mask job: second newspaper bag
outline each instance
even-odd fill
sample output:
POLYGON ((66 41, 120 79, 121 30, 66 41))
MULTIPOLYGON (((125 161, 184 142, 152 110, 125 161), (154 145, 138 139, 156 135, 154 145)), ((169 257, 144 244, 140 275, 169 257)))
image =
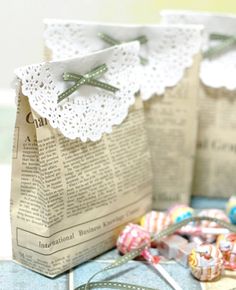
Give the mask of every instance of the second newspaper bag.
POLYGON ((195 155, 197 124, 198 74, 202 36, 202 26, 172 25, 126 25, 91 23, 67 20, 45 20, 45 33, 46 59, 59 59, 76 55, 82 55, 88 52, 95 51, 118 44, 135 40, 140 42, 140 52, 139 57, 141 73, 141 86, 140 93, 144 103, 146 126, 152 158, 152 165, 154 176, 154 200, 153 207, 157 209, 164 209, 175 203, 188 203, 191 191, 194 159, 195 155))
POLYGON ((236 192, 236 181, 235 177, 236 165, 236 120, 235 116, 236 106, 236 51, 235 47, 236 41, 236 19, 235 15, 185 11, 162 11, 162 21, 166 23, 201 24, 205 26, 204 40, 202 48, 203 52, 203 58, 199 75, 200 81, 200 95, 199 126, 197 142, 196 160, 193 185, 193 194, 202 196, 228 198, 236 192))

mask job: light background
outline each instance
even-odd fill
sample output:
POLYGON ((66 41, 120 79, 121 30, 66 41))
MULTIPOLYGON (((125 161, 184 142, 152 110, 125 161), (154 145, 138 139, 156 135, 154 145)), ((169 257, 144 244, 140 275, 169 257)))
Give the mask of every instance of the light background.
POLYGON ((66 18, 97 21, 112 22, 119 22, 156 23, 159 19, 158 14, 161 9, 185 9, 209 11, 236 13, 236 0, 141 0, 0 0, 0 33, 1 37, 0 54, 1 73, 0 84, 0 88, 7 88, 12 80, 14 67, 42 61, 43 48, 42 35, 43 29, 42 18, 66 18))
POLYGON ((0 259, 10 259, 11 253, 10 220, 9 216, 10 196, 10 187, 11 169, 10 167, 15 113, 14 98, 14 92, 6 89, 8 89, 13 78, 13 71, 15 67, 32 63, 42 62, 43 52, 43 42, 42 37, 43 29, 42 18, 68 18, 72 19, 111 22, 140 23, 157 23, 159 20, 159 11, 163 9, 178 9, 236 13, 236 0, 0 0, 0 68, 1 72, 0 76, 0 259))

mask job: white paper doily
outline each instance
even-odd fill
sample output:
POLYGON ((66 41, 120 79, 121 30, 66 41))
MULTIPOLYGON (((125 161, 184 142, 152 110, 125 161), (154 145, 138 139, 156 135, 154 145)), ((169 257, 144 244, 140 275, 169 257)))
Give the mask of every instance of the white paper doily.
MULTIPOLYGON (((201 13, 185 11, 163 11, 161 14, 163 23, 177 24, 200 24, 204 25, 205 29, 205 33, 203 47, 203 51, 205 51, 212 46, 217 45, 217 41, 209 41, 209 34, 215 33, 232 36, 236 36, 236 16, 228 14, 201 13)), ((201 64, 200 77, 203 83, 208 86, 214 88, 225 88, 229 90, 236 90, 236 47, 234 46, 233 48, 218 56, 214 58, 210 59, 204 59, 201 64)))
POLYGON ((146 26, 128 25, 116 25, 93 23, 88 23, 76 21, 58 20, 45 20, 45 30, 44 37, 46 46, 51 50, 53 59, 62 59, 66 57, 70 57, 76 55, 82 55, 89 52, 109 47, 109 45, 99 38, 98 33, 105 33, 122 42, 127 42, 143 35, 147 37, 148 42, 140 45, 140 56, 144 57, 148 59, 148 63, 142 66, 141 95, 144 101, 156 94, 160 95, 164 93, 166 88, 174 86, 181 80, 186 69, 192 65, 193 56, 200 50, 202 39, 202 26, 196 26, 189 27, 180 25, 170 26, 150 25, 146 26))
POLYGON ((112 133, 112 126, 120 124, 127 116, 129 107, 134 103, 135 99, 134 95, 139 89, 139 78, 140 74, 139 65, 139 42, 134 42, 110 48, 93 54, 60 61, 46 62, 41 64, 31 65, 17 69, 15 72, 17 76, 21 81, 23 94, 29 98, 30 105, 39 115, 48 119, 52 127, 57 128, 61 131, 63 135, 71 139, 79 138, 84 142, 88 140, 95 141, 99 140, 103 133, 112 133), (114 93, 92 86, 83 85, 69 97, 60 103, 57 103, 58 95, 74 84, 73 82, 65 82, 62 77, 64 72, 74 73, 83 75, 92 69, 102 64, 106 64, 109 70, 97 80, 102 81, 119 88, 118 92, 114 93))

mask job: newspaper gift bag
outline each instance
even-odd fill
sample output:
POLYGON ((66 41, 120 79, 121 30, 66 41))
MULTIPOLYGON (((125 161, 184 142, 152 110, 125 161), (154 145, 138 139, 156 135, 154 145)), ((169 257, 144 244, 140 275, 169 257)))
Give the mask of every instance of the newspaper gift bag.
POLYGON ((115 245, 117 235, 125 223, 136 220, 150 209, 152 190, 151 164, 144 127, 144 113, 141 99, 133 96, 139 90, 138 63, 139 44, 136 42, 115 47, 90 55, 59 61, 27 66, 16 70, 16 74, 21 84, 19 89, 18 108, 16 121, 12 179, 11 205, 13 249, 14 260, 40 273, 52 277, 109 249, 115 245))
POLYGON ((236 165, 236 67, 236 16, 224 15, 217 15, 209 13, 175 12, 171 11, 162 12, 162 18, 165 23, 188 23, 204 24, 206 31, 203 46, 203 53, 204 57, 201 64, 200 75, 201 82, 200 91, 200 100, 199 129, 194 179, 193 194, 214 197, 229 197, 236 192, 236 181, 235 177, 236 165))
POLYGON ((73 21, 46 20, 45 39, 47 57, 57 59, 93 51, 123 42, 128 42, 135 39, 140 41, 141 48, 139 57, 142 74, 141 81, 141 95, 145 103, 146 126, 148 134, 151 151, 154 176, 154 208, 163 209, 175 203, 188 203, 192 184, 192 172, 196 141, 197 115, 198 73, 202 30, 202 26, 166 26, 106 25, 73 21))

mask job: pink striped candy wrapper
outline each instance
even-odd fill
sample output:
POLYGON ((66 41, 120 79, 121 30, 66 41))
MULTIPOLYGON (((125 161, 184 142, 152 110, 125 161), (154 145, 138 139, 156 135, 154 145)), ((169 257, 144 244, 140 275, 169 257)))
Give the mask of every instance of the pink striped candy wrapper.
POLYGON ((143 216, 140 223, 143 228, 150 233, 158 233, 167 228, 171 223, 170 217, 164 212, 152 211, 143 216))
MULTIPOLYGON (((219 209, 205 209, 207 210, 203 210, 197 214, 199 215, 197 216, 204 216, 216 218, 220 219, 226 222, 230 222, 225 212, 219 209)), ((204 220, 199 223, 199 226, 207 228, 216 228, 220 227, 217 223, 210 221, 204 220)), ((203 238, 205 242, 210 243, 214 242, 216 240, 217 236, 218 235, 210 234, 202 234, 201 237, 203 238)))
POLYGON ((117 247, 120 252, 124 254, 125 254, 144 245, 145 244, 147 245, 143 250, 141 254, 142 257, 152 265, 167 282, 171 285, 173 289, 179 290, 183 290, 182 289, 166 270, 159 264, 160 259, 158 256, 154 256, 149 252, 149 248, 151 244, 151 240, 150 235, 146 230, 139 226, 134 224, 128 224, 125 228, 120 234, 117 241, 117 247))
POLYGON ((151 246, 150 235, 149 233, 140 226, 135 224, 133 224, 129 223, 120 234, 117 240, 117 249, 123 254, 125 254, 145 244, 147 244, 147 249, 151 246))
POLYGON ((220 235, 217 240, 217 244, 223 256, 224 262, 224 267, 229 270, 236 270, 236 235, 235 233, 231 233, 231 234, 224 235, 220 235))
POLYGON ((189 265, 192 273, 194 277, 201 281, 210 281, 221 275, 221 274, 223 270, 223 258, 222 254, 219 249, 215 246, 210 244, 205 244, 207 245, 203 245, 199 246, 192 250, 191 254, 189 256, 189 265))

